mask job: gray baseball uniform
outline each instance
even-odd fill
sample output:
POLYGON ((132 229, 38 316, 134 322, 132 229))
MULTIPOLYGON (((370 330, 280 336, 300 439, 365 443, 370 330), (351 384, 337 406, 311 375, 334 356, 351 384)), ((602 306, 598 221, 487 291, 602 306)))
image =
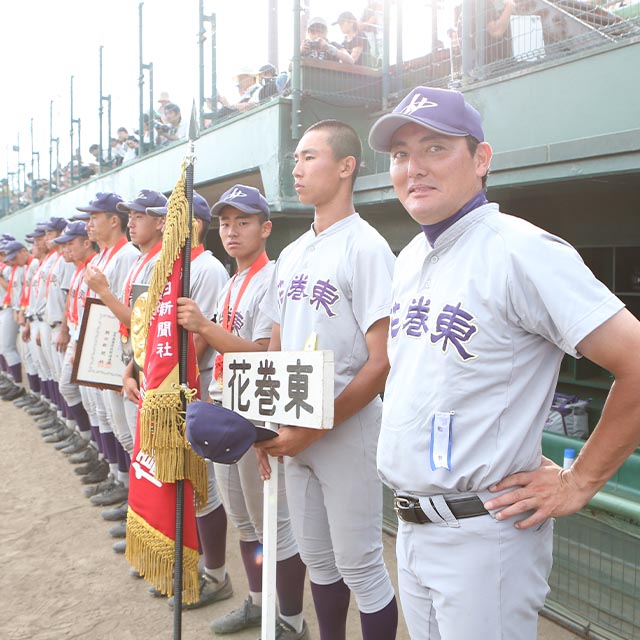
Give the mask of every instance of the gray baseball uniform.
POLYGON ((468 213, 441 234, 431 248, 422 232, 405 248, 396 262, 389 344, 391 371, 387 381, 377 463, 382 480, 402 496, 417 497, 431 524, 399 522, 398 547, 399 584, 404 613, 412 638, 464 640, 468 638, 530 640, 536 637, 537 614, 547 594, 552 548, 552 520, 532 529, 516 530, 513 520, 497 521, 490 514, 459 520, 452 515, 449 504, 461 498, 479 496, 483 502, 490 497, 489 487, 511 473, 536 469, 541 461, 541 433, 552 399, 563 353, 579 357, 575 345, 624 306, 596 279, 569 244, 520 219, 501 214, 496 204, 487 204, 468 213))
MULTIPOLYGON (((292 523, 302 559, 308 567, 311 579, 315 584, 326 585, 343 580, 355 594, 360 611, 373 614, 388 605, 395 595, 382 557, 382 488, 375 470, 375 454, 381 418, 381 400, 377 398, 362 410, 296 456, 285 458, 286 487, 292 523)), ((280 327, 282 350, 302 350, 311 331, 318 334, 318 349, 334 350, 335 364, 335 397, 341 393, 369 358, 365 335, 374 322, 389 316, 391 280, 394 258, 385 239, 356 213, 316 235, 312 228, 284 250, 279 257, 269 291, 260 308, 280 327)))
MULTIPOLYGON (((227 514, 239 532, 240 539, 247 542, 263 541, 263 506, 264 484, 260 476, 255 453, 251 449, 234 465, 214 464, 219 489, 227 514)), ((269 263, 256 273, 247 287, 238 305, 231 330, 233 334, 252 342, 263 339, 269 339, 272 331, 272 320, 260 310, 260 304, 266 293, 274 273, 274 263, 269 263)), ((277 561, 285 560, 295 555, 298 551, 289 516, 284 478, 284 465, 278 465, 278 471, 282 476, 278 486, 278 512, 277 561)), ((250 269, 246 269, 233 280, 228 282, 220 294, 217 315, 218 321, 236 305, 237 296, 250 269), (228 310, 224 305, 228 291, 232 285, 228 310)), ((209 394, 212 399, 222 401, 222 392, 219 388, 216 380, 212 379, 209 389, 209 394)))

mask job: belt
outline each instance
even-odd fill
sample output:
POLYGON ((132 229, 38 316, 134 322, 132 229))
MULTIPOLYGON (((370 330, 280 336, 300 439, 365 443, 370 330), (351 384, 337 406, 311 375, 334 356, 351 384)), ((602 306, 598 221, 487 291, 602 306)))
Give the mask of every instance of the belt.
MULTIPOLYGON (((422 509, 418 498, 412 497, 400 496, 396 495, 394 498, 394 509, 398 517, 404 521, 409 523, 418 524, 432 523, 433 521, 426 515, 422 509)), ((445 499, 445 502, 456 519, 462 519, 486 515, 489 513, 484 507, 482 502, 478 496, 468 496, 461 498, 455 498, 445 499)))

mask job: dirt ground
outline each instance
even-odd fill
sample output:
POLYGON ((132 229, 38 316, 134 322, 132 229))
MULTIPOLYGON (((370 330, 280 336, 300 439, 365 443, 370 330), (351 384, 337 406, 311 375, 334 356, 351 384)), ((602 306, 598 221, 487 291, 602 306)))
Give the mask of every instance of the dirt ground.
MULTIPOLYGON (((112 525, 101 518, 101 508, 92 506, 81 490, 82 486, 65 456, 54 450, 52 445, 43 443, 39 431, 29 417, 10 403, 0 401, 0 428, 3 432, 2 469, 3 480, 0 491, 0 639, 5 640, 59 640, 63 639, 122 640, 138 639, 169 640, 173 637, 173 615, 165 600, 153 598, 148 594, 146 582, 129 576, 127 560, 112 551, 108 529, 112 525)), ((246 595, 246 582, 243 576, 236 535, 230 526, 228 541, 228 567, 236 592, 232 599, 197 610, 184 611, 182 621, 182 636, 185 640, 214 637, 208 627, 210 620, 242 603, 246 595)), ((577 637, 541 617, 539 640, 569 640, 577 637)), ((305 596, 305 614, 314 640, 319 638, 309 590, 305 596)), ((360 638, 359 617, 352 598, 348 640, 360 638)), ((396 575, 392 537, 385 536, 386 559, 391 575, 396 575)), ((233 635, 234 640, 255 640, 260 634, 258 628, 233 635)), ((397 640, 408 640, 409 636, 402 620, 397 640)))

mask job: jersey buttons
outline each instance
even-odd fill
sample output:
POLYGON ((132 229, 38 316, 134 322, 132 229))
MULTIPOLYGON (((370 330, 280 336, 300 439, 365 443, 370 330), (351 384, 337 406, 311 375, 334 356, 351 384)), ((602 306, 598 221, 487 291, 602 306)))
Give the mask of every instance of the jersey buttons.
POLYGON ((433 256, 430 258, 430 262, 433 264, 437 263, 439 259, 438 256, 433 256))

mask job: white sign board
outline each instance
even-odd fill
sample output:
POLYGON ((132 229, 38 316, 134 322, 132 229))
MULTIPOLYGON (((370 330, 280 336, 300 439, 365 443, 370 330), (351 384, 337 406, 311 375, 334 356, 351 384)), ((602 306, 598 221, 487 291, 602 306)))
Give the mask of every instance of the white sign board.
POLYGON ((246 419, 319 429, 330 429, 333 425, 334 391, 334 351, 290 351, 286 352, 258 352, 226 353, 224 357, 223 380, 223 406, 243 415, 246 419))

